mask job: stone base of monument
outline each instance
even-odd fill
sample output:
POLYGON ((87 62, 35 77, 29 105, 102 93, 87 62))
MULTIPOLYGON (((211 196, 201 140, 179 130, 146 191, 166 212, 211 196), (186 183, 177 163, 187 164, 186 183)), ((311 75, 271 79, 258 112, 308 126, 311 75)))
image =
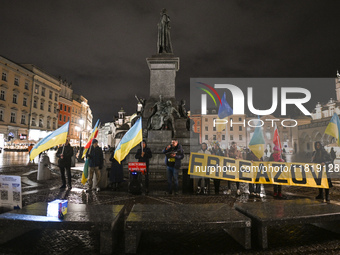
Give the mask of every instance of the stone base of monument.
POLYGON ((317 224, 321 227, 326 226, 326 230, 330 224, 339 224, 340 220, 340 205, 321 203, 317 201, 308 199, 300 199, 296 200, 290 200, 286 201, 282 200, 278 200, 262 203, 235 203, 235 209, 252 219, 252 229, 253 235, 260 247, 264 249, 268 247, 268 240, 267 231, 268 227, 274 227, 292 224, 317 224))
MULTIPOLYGON (((151 149, 153 157, 150 160, 149 170, 149 175, 151 179, 166 179, 166 169, 165 156, 162 152, 167 145, 171 144, 172 136, 172 130, 147 130, 147 138, 143 138, 147 141, 148 147, 151 149)), ((188 169, 189 160, 190 156, 190 149, 195 148, 196 152, 200 148, 199 143, 199 138, 198 134, 193 134, 186 129, 186 119, 183 118, 179 119, 175 119, 176 131, 176 137, 181 145, 184 151, 184 157, 181 163, 181 169, 188 169)), ((126 164, 129 162, 136 162, 135 155, 137 151, 140 147, 136 146, 130 153, 127 158, 126 164)), ((143 119, 143 127, 146 122, 146 119, 143 119)), ((127 170, 124 176, 128 176, 127 170)), ((179 175, 182 175, 182 171, 180 171, 179 175)))

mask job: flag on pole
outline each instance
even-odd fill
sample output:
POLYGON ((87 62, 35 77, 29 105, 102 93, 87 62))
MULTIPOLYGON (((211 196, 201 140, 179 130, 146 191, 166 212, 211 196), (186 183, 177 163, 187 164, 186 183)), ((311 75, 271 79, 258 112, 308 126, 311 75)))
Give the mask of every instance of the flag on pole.
POLYGON ((249 144, 249 149, 254 153, 256 157, 260 159, 264 154, 265 141, 263 136, 262 127, 257 125, 255 129, 252 137, 249 144))
POLYGON ((51 148, 65 143, 66 141, 69 129, 69 122, 67 122, 61 127, 56 130, 41 140, 33 147, 29 154, 30 160, 32 160, 42 152, 51 148))
MULTIPOLYGON (((228 103, 226 99, 226 94, 224 91, 224 94, 222 98, 221 103, 219 107, 218 114, 218 118, 222 120, 224 119, 225 121, 227 118, 227 117, 233 114, 233 110, 228 103)), ((220 121, 222 122, 217 121, 216 124, 216 128, 217 132, 220 132, 226 128, 226 122, 220 121)))
POLYGON ((340 121, 338 115, 335 113, 334 113, 325 131, 325 134, 327 134, 337 139, 337 143, 340 147, 340 121))
POLYGON ((123 137, 119 143, 116 149, 114 154, 114 158, 120 163, 128 154, 132 148, 139 144, 143 140, 142 133, 142 121, 141 116, 136 122, 127 132, 123 137))
POLYGON ((275 122, 274 132, 273 141, 274 145, 278 146, 280 149, 282 153, 282 146, 278 130, 276 123, 275 122))
MULTIPOLYGON (((83 159, 85 155, 86 155, 86 153, 91 146, 92 144, 93 139, 97 137, 98 133, 98 129, 99 119, 98 119, 92 131, 88 141, 85 147, 84 148, 84 152, 82 156, 83 159)), ((84 164, 84 166, 82 174, 81 182, 84 186, 86 184, 88 177, 88 167, 89 163, 87 157, 84 164)))
POLYGON ((82 158, 84 158, 88 150, 91 146, 92 144, 92 140, 97 137, 98 133, 98 129, 99 119, 98 119, 93 129, 86 145, 85 145, 83 153, 82 158))

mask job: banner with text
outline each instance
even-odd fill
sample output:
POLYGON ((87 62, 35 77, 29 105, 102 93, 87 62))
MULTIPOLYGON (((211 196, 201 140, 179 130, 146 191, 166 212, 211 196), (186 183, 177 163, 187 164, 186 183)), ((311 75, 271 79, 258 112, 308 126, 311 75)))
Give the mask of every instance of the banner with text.
POLYGON ((252 162, 247 160, 236 159, 220 156, 197 153, 191 153, 190 156, 188 174, 206 178, 213 178, 241 182, 252 183, 271 184, 297 186, 320 188, 328 188, 327 174, 331 171, 334 171, 332 164, 328 166, 314 163, 302 163, 270 162, 256 161, 252 162))

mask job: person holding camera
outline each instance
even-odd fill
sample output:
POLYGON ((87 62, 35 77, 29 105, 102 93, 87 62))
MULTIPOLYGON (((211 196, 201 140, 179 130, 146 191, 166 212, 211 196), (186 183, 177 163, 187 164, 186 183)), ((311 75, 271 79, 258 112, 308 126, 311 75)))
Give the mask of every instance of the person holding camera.
POLYGON ((174 192, 176 196, 178 193, 178 173, 181 166, 181 161, 184 157, 184 152, 181 145, 179 143, 177 139, 172 139, 172 140, 171 144, 166 147, 163 151, 163 152, 166 156, 165 161, 166 159, 167 171, 168 193, 170 196, 172 193, 172 183, 174 180, 174 192))
POLYGON ((92 145, 88 151, 87 150, 86 156, 89 160, 89 176, 88 180, 89 184, 89 190, 92 190, 93 182, 93 177, 94 173, 96 174, 97 184, 96 182, 97 190, 98 192, 100 189, 98 186, 99 183, 101 178, 101 174, 100 169, 104 168, 103 167, 103 153, 102 149, 98 145, 98 140, 93 138, 92 145))

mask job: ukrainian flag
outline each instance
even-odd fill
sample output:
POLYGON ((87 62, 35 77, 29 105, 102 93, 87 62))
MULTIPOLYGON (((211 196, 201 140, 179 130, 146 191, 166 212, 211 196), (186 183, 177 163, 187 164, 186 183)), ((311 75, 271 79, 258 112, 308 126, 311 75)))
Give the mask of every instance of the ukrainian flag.
POLYGON ((340 121, 338 115, 335 113, 334 113, 325 131, 325 134, 327 134, 337 139, 337 143, 340 147, 340 121))
POLYGON ((67 138, 69 127, 69 122, 68 122, 50 134, 37 143, 32 149, 29 154, 30 160, 32 160, 42 152, 51 148, 58 145, 63 144, 65 143, 67 138))
POLYGON ((141 116, 136 122, 128 131, 123 137, 121 141, 119 143, 115 151, 114 157, 119 163, 127 156, 131 149, 143 141, 142 132, 142 121, 141 116))
MULTIPOLYGON (((222 98, 221 103, 219 107, 218 114, 218 118, 222 120, 222 119, 226 120, 228 116, 232 115, 233 114, 233 110, 228 103, 226 99, 226 94, 224 91, 224 94, 222 98)), ((220 132, 226 128, 226 122, 218 122, 217 120, 216 124, 216 128, 217 132, 220 132)))
POLYGON ((258 126, 259 122, 256 127, 255 129, 252 137, 249 144, 249 148, 255 155, 259 160, 264 154, 265 146, 265 141, 263 136, 262 127, 260 126, 258 126))

